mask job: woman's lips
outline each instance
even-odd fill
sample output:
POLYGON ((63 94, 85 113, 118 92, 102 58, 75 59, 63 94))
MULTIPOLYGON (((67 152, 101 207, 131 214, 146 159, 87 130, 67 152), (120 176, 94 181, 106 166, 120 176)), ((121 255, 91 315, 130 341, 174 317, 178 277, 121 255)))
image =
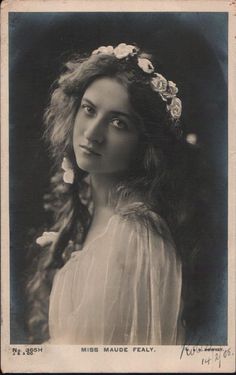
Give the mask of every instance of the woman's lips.
POLYGON ((83 151, 83 152, 89 155, 93 155, 100 156, 102 155, 98 153, 93 150, 93 148, 83 145, 79 145, 81 149, 82 147, 83 151))

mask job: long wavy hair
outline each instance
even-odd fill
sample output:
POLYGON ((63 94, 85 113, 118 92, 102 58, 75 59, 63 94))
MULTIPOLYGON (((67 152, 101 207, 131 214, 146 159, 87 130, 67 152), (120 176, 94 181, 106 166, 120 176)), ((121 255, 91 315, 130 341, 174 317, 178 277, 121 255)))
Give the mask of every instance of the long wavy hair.
MULTIPOLYGON (((85 178, 87 173, 77 167, 72 142, 72 136, 75 117, 84 93, 90 84, 101 76, 115 78, 127 88, 131 104, 134 110, 144 127, 140 132, 140 152, 121 181, 111 195, 114 204, 130 197, 136 197, 161 216, 167 222, 183 264, 183 291, 184 309, 182 319, 188 331, 196 329, 198 321, 205 317, 204 303, 209 296, 208 292, 202 293, 204 283, 209 281, 204 275, 200 266, 203 253, 210 251, 214 220, 210 204, 213 191, 209 188, 212 177, 202 155, 201 149, 186 142, 183 124, 177 124, 171 120, 166 110, 166 103, 147 84, 149 77, 138 66, 128 59, 120 60, 111 55, 100 54, 83 57, 75 55, 65 66, 59 78, 53 86, 49 104, 45 114, 45 131, 44 135, 54 162, 53 174, 49 191, 45 198, 45 209, 51 212, 50 230, 58 232, 58 238, 47 249, 43 249, 35 259, 27 285, 27 291, 29 311, 28 317, 30 343, 40 343, 48 340, 48 312, 49 296, 55 271, 64 265, 71 251, 82 245, 89 228, 91 221, 89 186, 85 178), (63 183, 61 165, 63 156, 67 156, 72 164, 75 174, 74 184, 63 183)), ((144 57, 151 56, 143 54, 144 57)))

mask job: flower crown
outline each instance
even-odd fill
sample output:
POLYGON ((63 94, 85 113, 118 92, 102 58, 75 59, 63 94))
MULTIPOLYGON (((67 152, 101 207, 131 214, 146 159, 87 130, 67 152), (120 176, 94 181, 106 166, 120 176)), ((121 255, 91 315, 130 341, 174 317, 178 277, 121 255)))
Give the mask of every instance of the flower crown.
POLYGON ((178 93, 178 89, 173 81, 169 81, 159 73, 155 71, 153 66, 150 60, 144 57, 138 56, 139 50, 140 49, 135 46, 122 43, 114 48, 111 46, 102 46, 92 52, 92 55, 100 54, 104 54, 113 55, 118 59, 122 59, 137 56, 137 65, 146 73, 150 75, 150 86, 153 91, 158 93, 162 100, 166 102, 166 108, 171 118, 175 121, 179 120, 181 116, 182 110, 182 101, 175 95, 178 93))

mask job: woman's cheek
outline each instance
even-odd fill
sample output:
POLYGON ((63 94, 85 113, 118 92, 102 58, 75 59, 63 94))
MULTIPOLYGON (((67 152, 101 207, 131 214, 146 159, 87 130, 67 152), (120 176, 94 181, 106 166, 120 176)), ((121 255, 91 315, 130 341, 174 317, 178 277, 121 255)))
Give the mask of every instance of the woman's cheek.
POLYGON ((75 145, 76 141, 77 141, 78 144, 78 141, 81 136, 83 132, 83 125, 82 127, 83 122, 78 118, 77 119, 75 122, 73 132, 73 139, 75 145))

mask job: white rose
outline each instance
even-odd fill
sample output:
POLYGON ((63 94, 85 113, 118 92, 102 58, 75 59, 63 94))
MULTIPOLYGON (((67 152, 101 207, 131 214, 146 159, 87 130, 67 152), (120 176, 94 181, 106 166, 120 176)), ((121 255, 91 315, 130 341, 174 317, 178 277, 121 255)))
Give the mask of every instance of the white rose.
POLYGON ((74 180, 74 173, 72 165, 68 158, 64 157, 63 160, 61 167, 65 172, 64 171, 63 177, 63 181, 66 183, 73 184, 74 180))
POLYGON ((102 46, 92 52, 92 54, 99 54, 99 53, 111 55, 114 51, 113 47, 111 46, 102 46))
POLYGON ((162 93, 160 92, 165 92, 167 87, 167 81, 161 74, 155 73, 153 74, 155 75, 151 80, 151 86, 153 90, 162 93))
POLYGON ((67 170, 72 168, 72 164, 70 162, 68 158, 64 157, 63 156, 63 161, 61 167, 64 171, 68 171, 67 170))
POLYGON ((176 119, 180 118, 182 111, 182 104, 180 99, 175 97, 173 98, 172 99, 171 104, 167 106, 167 108, 170 112, 172 117, 175 119, 176 119))
POLYGON ((148 73, 152 73, 154 70, 154 68, 152 64, 149 59, 143 58, 138 58, 138 65, 144 72, 148 73))
POLYGON ((186 138, 186 141, 191 144, 195 145, 197 142, 197 135, 193 133, 189 133, 186 138))
POLYGON ((173 96, 177 94, 178 92, 178 88, 177 88, 175 83, 171 81, 168 81, 168 92, 173 96))
POLYGON ((136 52, 137 54, 137 49, 136 47, 132 45, 128 45, 124 43, 120 43, 114 50, 114 53, 117 58, 120 59, 127 57, 128 55, 132 55, 133 56, 136 52))
POLYGON ((65 171, 63 175, 63 181, 66 183, 73 184, 74 180, 74 173, 72 169, 68 169, 70 170, 65 171))
POLYGON ((56 232, 43 232, 42 236, 41 236, 36 239, 36 243, 42 247, 46 246, 52 243, 57 239, 58 233, 56 232))
POLYGON ((166 98, 171 98, 175 97, 178 92, 178 88, 177 88, 175 83, 171 81, 168 81, 168 84, 167 89, 164 93, 163 91, 163 97, 166 98))

